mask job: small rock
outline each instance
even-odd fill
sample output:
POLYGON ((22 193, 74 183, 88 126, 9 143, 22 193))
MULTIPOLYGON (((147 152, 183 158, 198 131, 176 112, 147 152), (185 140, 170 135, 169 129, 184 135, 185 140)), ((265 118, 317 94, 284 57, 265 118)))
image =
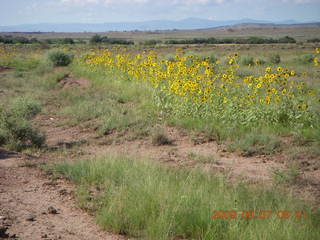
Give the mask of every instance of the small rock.
POLYGON ((51 214, 58 214, 58 211, 53 207, 51 205, 48 209, 48 213, 51 214))
POLYGON ((40 237, 43 238, 47 238, 49 236, 46 234, 44 234, 40 237))
POLYGON ((35 216, 31 216, 33 215, 29 216, 26 218, 26 221, 35 221, 35 216))
POLYGON ((4 216, 0 216, 0 220, 6 220, 6 217, 4 216))

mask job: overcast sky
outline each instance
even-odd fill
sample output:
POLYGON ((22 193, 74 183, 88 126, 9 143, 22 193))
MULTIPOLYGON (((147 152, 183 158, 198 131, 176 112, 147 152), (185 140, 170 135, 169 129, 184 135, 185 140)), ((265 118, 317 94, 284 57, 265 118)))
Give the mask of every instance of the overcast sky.
POLYGON ((236 20, 245 18, 249 18, 261 20, 281 21, 290 19, 300 21, 320 21, 320 0, 0 0, 0 25, 8 25, 38 23, 85 22, 91 23, 133 21, 158 20, 177 20, 186 18, 195 17, 217 20, 236 20))

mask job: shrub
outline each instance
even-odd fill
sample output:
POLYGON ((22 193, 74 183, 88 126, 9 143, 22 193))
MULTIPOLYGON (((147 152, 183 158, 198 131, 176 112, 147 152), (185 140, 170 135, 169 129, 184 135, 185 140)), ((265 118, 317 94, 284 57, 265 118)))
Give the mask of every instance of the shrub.
POLYGON ((9 108, 9 111, 0 108, 0 144, 8 144, 9 148, 13 150, 20 151, 25 148, 30 147, 41 147, 45 140, 45 136, 40 133, 39 130, 34 128, 30 120, 38 113, 39 113, 41 109, 39 104, 35 103, 32 99, 23 97, 17 99, 13 102, 9 108))
POLYGON ((67 66, 72 62, 73 58, 74 57, 72 53, 67 52, 60 50, 52 50, 48 52, 47 57, 50 62, 55 66, 67 66))
POLYGON ((66 38, 62 39, 61 43, 62 41, 62 44, 74 44, 75 43, 73 39, 71 38, 66 38))
POLYGON ((90 40, 90 42, 91 44, 100 43, 104 40, 103 39, 100 35, 96 34, 97 35, 92 36, 90 40))
POLYGON ((279 64, 281 61, 280 55, 278 54, 274 54, 270 56, 270 63, 275 64, 279 64))

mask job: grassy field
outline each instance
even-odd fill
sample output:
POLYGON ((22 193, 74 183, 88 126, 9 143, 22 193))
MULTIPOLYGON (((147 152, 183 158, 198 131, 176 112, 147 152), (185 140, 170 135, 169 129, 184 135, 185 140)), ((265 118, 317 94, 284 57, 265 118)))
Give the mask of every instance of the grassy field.
MULTIPOLYGON (((174 144, 162 129, 170 128, 181 129, 190 137, 201 136, 204 142, 214 142, 226 152, 232 152, 246 158, 254 156, 284 161, 288 171, 274 171, 275 184, 272 188, 260 185, 252 186, 247 183, 230 183, 226 175, 218 175, 206 168, 206 164, 217 163, 219 159, 213 159, 190 152, 188 158, 203 164, 199 167, 175 168, 150 161, 149 156, 140 157, 124 156, 104 156, 72 162, 67 161, 46 167, 55 178, 63 176, 76 183, 79 205, 96 216, 98 224, 107 230, 138 238, 153 239, 318 239, 320 235, 318 202, 309 202, 301 196, 293 196, 291 191, 298 172, 311 171, 317 174, 320 158, 319 73, 319 46, 312 44, 232 45, 159 46, 153 47, 136 46, 122 47, 106 45, 73 44, 46 50, 40 45, 0 45, 0 145, 18 151, 47 153, 53 151, 46 146, 45 137, 38 129, 34 119, 41 111, 44 116, 49 112, 63 120, 55 124, 69 127, 76 126, 92 132, 99 141, 106 143, 112 137, 115 142, 127 139, 132 142, 145 140, 156 146, 170 145, 174 144), (307 171, 301 167, 306 160, 311 167, 307 171), (72 79, 73 85, 67 85, 72 79)), ((287 35, 287 32, 270 33, 266 30, 262 32, 264 36, 287 35)), ((155 37, 153 33, 144 33, 131 38, 155 37)), ((182 36, 168 34, 161 37, 169 39, 182 36)), ((220 30, 225 34, 241 34, 236 32, 220 30)), ((184 32, 183 39, 195 33, 184 32)), ((137 33, 113 33, 121 35, 137 33)))
MULTIPOLYGON (((132 40, 136 42, 140 42, 148 40, 164 40, 181 39, 204 38, 214 37, 218 39, 227 38, 244 38, 252 36, 256 36, 270 38, 278 38, 288 36, 295 38, 298 41, 303 41, 315 38, 320 38, 319 30, 319 26, 313 26, 311 25, 307 27, 303 26, 301 27, 297 26, 287 27, 268 27, 262 28, 258 27, 254 28, 228 28, 222 29, 200 30, 154 31, 140 32, 142 31, 118 32, 97 33, 104 36, 107 36, 111 38, 117 38, 121 39, 132 40)), ((47 39, 56 38, 88 39, 95 35, 96 33, 0 33, 0 35, 8 35, 21 36, 29 38, 47 39)))

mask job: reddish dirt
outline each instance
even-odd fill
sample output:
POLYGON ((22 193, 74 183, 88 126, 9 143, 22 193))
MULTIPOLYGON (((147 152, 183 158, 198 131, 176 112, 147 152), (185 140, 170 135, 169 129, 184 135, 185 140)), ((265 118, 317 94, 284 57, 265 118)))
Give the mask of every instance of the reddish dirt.
POLYGON ((83 78, 75 78, 71 75, 73 74, 70 74, 68 75, 60 81, 59 82, 63 87, 63 89, 77 87, 83 87, 89 84, 90 82, 90 80, 83 78))
POLYGON ((0 72, 4 72, 13 70, 13 68, 8 67, 4 66, 0 66, 0 72))
POLYGON ((94 223, 94 219, 78 207, 75 203, 73 195, 74 187, 63 180, 58 180, 52 181, 37 168, 26 167, 30 162, 36 160, 24 155, 8 152, 2 149, 0 151, 0 239, 10 238, 16 238, 26 240, 32 240, 49 239, 54 240, 58 239, 73 240, 86 240, 90 239, 105 240, 111 240, 124 239, 123 237, 103 231, 94 223), (1 234, 1 229, 6 234, 1 234))

